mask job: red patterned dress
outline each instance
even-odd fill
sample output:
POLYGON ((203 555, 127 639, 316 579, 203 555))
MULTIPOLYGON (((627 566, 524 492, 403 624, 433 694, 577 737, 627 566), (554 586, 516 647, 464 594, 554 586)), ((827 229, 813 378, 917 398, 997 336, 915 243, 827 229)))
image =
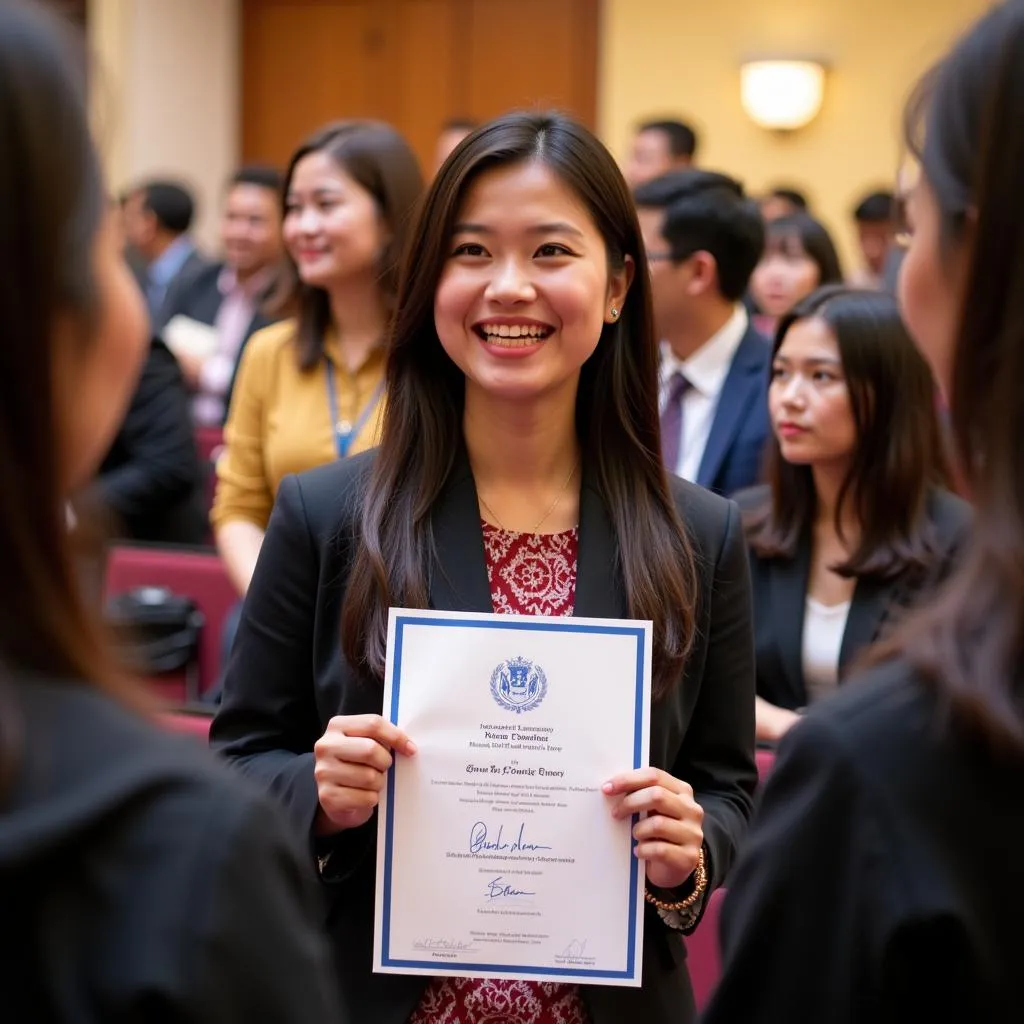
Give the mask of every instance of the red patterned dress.
MULTIPOLYGON (((508 531, 483 523, 484 546, 494 613, 530 615, 569 616, 573 612, 577 571, 578 535, 577 529, 555 534, 525 534, 508 531)), ((436 978, 429 985, 408 1024, 587 1024, 589 1017, 575 985, 496 979, 436 978)))

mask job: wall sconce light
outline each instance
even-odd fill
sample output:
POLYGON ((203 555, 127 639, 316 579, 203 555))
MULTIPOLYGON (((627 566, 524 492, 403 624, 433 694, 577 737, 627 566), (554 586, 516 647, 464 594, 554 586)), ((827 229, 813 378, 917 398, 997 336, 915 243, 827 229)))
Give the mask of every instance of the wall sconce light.
POLYGON ((805 126, 819 113, 823 100, 825 68, 821 62, 808 60, 758 60, 744 63, 741 68, 741 102, 744 110, 754 123, 764 128, 779 131, 791 131, 805 126))

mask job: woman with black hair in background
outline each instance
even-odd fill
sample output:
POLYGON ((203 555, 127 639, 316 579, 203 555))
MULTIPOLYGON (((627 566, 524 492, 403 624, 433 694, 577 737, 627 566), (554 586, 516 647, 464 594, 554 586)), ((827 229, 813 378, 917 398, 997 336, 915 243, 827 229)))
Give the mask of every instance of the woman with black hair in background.
POLYGON ((953 431, 974 498, 975 525, 960 567, 931 605, 914 614, 876 656, 879 665, 808 714, 784 741, 746 849, 732 876, 723 912, 724 977, 706 1017, 708 1024, 789 1020, 824 1022, 1018 1022, 1024 1010, 1024 978, 1020 957, 1024 908, 1024 634, 1024 438, 1024 198, 1024 2, 1013 0, 989 11, 925 80, 908 109, 906 139, 922 170, 908 198, 909 246, 898 289, 907 326, 950 399, 953 431))
POLYGON ((187 740, 167 735, 142 717, 148 709, 142 692, 117 672, 76 584, 66 520, 67 497, 90 478, 117 428, 134 388, 146 343, 146 309, 125 263, 89 133, 78 49, 39 5, 10 0, 0 5, 0 318, 4 326, 0 355, 0 821, 0 980, 5 1020, 91 1022, 165 1021, 234 1023, 337 1020, 307 880, 274 806, 220 768, 187 740))
POLYGON ((970 521, 968 505, 942 488, 945 476, 931 371, 910 340, 892 296, 834 286, 816 291, 782 320, 775 338, 768 400, 773 436, 768 448, 766 485, 738 494, 750 549, 757 660, 757 730, 760 741, 777 741, 799 718, 799 711, 836 687, 849 664, 896 621, 898 610, 916 602, 948 573, 952 557, 966 537, 970 521))
POLYGON ((838 255, 830 234, 823 224, 807 212, 798 212, 766 222, 765 250, 750 279, 750 295, 758 311, 753 318, 754 326, 768 337, 772 337, 781 318, 818 287, 842 283, 843 276, 838 255))

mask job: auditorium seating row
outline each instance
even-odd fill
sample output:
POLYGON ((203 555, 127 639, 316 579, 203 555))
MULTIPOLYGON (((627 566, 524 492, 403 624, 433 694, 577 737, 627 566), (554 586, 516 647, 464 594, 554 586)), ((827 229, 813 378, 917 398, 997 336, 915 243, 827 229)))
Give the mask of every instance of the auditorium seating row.
POLYGON ((199 636, 196 692, 189 692, 188 672, 184 670, 149 680, 160 696, 170 704, 190 703, 209 691, 217 682, 221 668, 221 639, 224 620, 239 599, 217 554, 209 550, 138 545, 117 545, 108 553, 105 576, 105 596, 109 597, 141 587, 164 587, 176 594, 191 598, 204 618, 199 636))

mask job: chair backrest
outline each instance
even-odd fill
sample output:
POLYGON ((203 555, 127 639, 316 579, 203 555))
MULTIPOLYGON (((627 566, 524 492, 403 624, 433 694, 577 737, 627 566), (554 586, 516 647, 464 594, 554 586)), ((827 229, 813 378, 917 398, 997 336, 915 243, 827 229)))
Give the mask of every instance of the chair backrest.
POLYGON ((774 751, 762 748, 757 748, 755 755, 759 778, 759 782, 763 783, 767 778, 773 768, 775 759, 775 755, 774 751))
MULTIPOLYGON (((195 440, 203 477, 204 506, 208 516, 212 508, 216 489, 216 462, 224 446, 224 437, 222 427, 196 427, 195 432, 195 440)), ((205 542, 213 544, 213 535, 208 523, 208 528, 205 542)))
POLYGON ((202 612, 205 620, 199 643, 199 694, 203 693, 215 685, 219 677, 222 627, 227 614, 238 601, 238 597, 216 553, 192 550, 123 545, 112 548, 108 556, 104 589, 108 596, 143 586, 161 586, 191 598, 202 612))
POLYGON ((159 721, 167 728, 172 731, 194 736, 205 743, 209 741, 209 733, 213 715, 174 712, 162 714, 159 721))
POLYGON ((719 942, 719 913, 725 890, 719 889, 712 893, 699 924, 692 934, 685 938, 687 949, 687 962, 698 1012, 704 1009, 717 985, 721 974, 721 964, 719 942))
POLYGON ((195 432, 195 440, 199 459, 204 465, 214 463, 224 443, 223 429, 219 427, 196 427, 195 432))

